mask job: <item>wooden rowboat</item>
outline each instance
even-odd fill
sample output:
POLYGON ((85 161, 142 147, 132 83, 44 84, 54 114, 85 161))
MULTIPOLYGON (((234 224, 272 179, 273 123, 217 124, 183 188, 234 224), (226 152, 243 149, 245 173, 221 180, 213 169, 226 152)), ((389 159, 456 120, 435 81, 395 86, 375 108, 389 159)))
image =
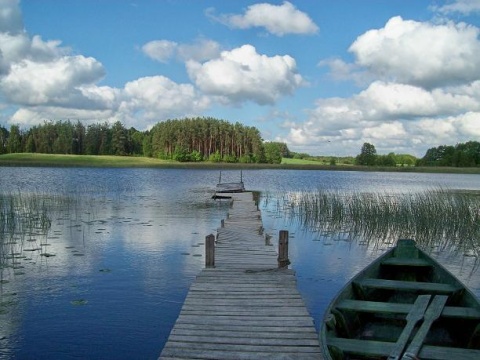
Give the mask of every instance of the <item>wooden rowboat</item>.
POLYGON ((400 359, 404 360, 419 359, 480 359, 480 303, 473 293, 449 272, 424 252, 418 248, 413 240, 399 240, 396 247, 387 252, 354 277, 339 293, 329 306, 320 330, 320 343, 326 359, 400 359))

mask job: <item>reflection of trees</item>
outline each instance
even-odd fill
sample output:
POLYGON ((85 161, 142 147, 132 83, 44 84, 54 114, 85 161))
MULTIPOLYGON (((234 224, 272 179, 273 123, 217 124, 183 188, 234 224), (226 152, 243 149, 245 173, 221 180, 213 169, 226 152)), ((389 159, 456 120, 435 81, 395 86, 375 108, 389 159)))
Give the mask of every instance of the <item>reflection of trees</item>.
POLYGON ((352 239, 359 239, 367 243, 393 243, 399 238, 414 238, 421 247, 428 248, 451 249, 457 251, 461 251, 466 255, 478 257, 480 253, 480 197, 478 193, 437 189, 413 194, 350 193, 346 194, 322 190, 311 192, 289 192, 282 195, 282 200, 277 202, 277 210, 281 211, 287 218, 300 224, 305 228, 319 233, 324 236, 352 239))

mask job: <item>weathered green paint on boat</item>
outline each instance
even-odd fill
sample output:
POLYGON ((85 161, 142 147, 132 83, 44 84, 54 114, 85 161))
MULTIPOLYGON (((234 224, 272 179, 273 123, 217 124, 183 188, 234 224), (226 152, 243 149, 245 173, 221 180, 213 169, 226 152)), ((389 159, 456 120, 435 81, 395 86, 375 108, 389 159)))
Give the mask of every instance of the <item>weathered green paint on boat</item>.
POLYGON ((476 296, 446 269, 417 247, 413 240, 399 240, 397 246, 380 257, 353 278, 339 293, 329 306, 320 330, 320 343, 326 359, 416 359, 480 359, 480 303, 476 296), (429 304, 425 308, 425 300, 429 304))

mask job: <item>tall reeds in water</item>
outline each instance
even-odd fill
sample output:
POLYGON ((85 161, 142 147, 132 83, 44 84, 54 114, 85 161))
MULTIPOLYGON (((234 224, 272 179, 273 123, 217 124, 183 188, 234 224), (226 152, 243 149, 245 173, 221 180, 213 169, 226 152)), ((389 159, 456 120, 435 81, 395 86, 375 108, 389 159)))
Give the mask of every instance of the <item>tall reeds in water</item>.
POLYGON ((413 238, 424 247, 452 248, 474 256, 480 256, 480 193, 453 191, 441 189, 434 189, 418 193, 406 194, 356 193, 342 193, 323 190, 285 193, 278 205, 282 204, 281 211, 286 213, 287 217, 298 222, 304 227, 325 235, 351 239, 356 238, 368 243, 373 242, 389 243, 394 242, 399 238, 413 238))
POLYGON ((27 241, 41 251, 41 247, 38 247, 37 240, 46 241, 47 235, 51 225, 51 219, 56 210, 63 206, 66 203, 61 198, 49 195, 29 194, 24 194, 20 193, 0 194, 0 281, 4 282, 3 275, 3 269, 15 269, 20 266, 15 266, 19 258, 25 258, 23 252, 26 247, 27 241))

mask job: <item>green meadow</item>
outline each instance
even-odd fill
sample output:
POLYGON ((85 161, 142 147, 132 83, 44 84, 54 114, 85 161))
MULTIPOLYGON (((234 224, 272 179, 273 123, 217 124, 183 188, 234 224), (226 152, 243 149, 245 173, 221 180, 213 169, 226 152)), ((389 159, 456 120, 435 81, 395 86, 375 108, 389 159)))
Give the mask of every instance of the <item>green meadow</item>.
POLYGON ((339 163, 332 165, 313 160, 283 158, 281 164, 275 164, 208 162, 181 162, 173 160, 164 160, 156 158, 136 156, 83 155, 72 155, 29 153, 0 154, 0 166, 31 166, 54 167, 91 167, 156 168, 192 168, 215 169, 282 169, 305 170, 360 171, 415 172, 436 173, 449 173, 480 174, 480 167, 459 168, 455 167, 397 167, 363 166, 339 163))

